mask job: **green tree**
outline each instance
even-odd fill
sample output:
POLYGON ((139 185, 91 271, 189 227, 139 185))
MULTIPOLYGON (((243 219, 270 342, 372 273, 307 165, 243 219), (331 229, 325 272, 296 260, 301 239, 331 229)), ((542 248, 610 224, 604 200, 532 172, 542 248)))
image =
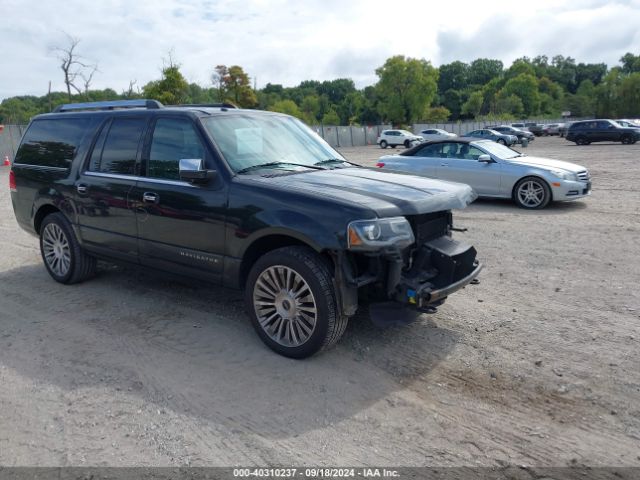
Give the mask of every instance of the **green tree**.
POLYGON ((147 83, 143 88, 143 93, 146 98, 155 99, 164 104, 175 105, 185 103, 188 98, 189 92, 189 85, 180 71, 178 65, 171 64, 163 68, 162 73, 162 79, 147 83))
POLYGON ((406 58, 402 56, 395 56, 388 59, 383 66, 375 70, 379 80, 376 86, 378 93, 379 102, 378 106, 380 114, 386 119, 397 125, 402 125, 412 123, 423 116, 427 108, 432 102, 437 90, 438 72, 430 63, 423 59, 406 58))
POLYGON ((334 107, 330 107, 329 109, 324 115, 322 119, 322 123, 325 125, 340 125, 340 118, 337 113, 333 108, 334 107))
POLYGON ((303 114, 298 107, 294 101, 286 99, 274 103, 269 109, 271 111, 282 113, 296 117, 304 121, 303 114))
POLYGON ((523 73, 507 81, 503 89, 503 94, 506 98, 511 95, 515 95, 521 99, 524 110, 524 115, 529 116, 539 114, 540 100, 538 86, 538 82, 535 76, 531 74, 523 73))
POLYGON ((640 72, 640 55, 637 56, 629 52, 620 58, 620 62, 622 65, 622 73, 627 74, 635 73, 636 72, 640 72))
POLYGON ((460 91, 468 87, 470 68, 468 64, 460 61, 455 61, 449 64, 444 64, 439 67, 438 90, 440 92, 446 92, 449 90, 456 90, 460 91))
POLYGON ((480 85, 484 85, 494 78, 502 76, 503 72, 503 63, 499 60, 480 58, 471 62, 469 70, 469 84, 480 85))
POLYGON ((526 57, 521 57, 523 58, 516 59, 509 68, 505 71, 504 75, 506 79, 510 79, 522 74, 527 74, 535 77, 536 71, 530 60, 526 57))
POLYGON ((463 96, 461 92, 453 89, 448 89, 444 94, 441 99, 441 104, 451 112, 451 118, 455 120, 459 118, 461 113, 463 101, 463 96))
POLYGON ((480 91, 476 91, 471 94, 469 98, 462 106, 461 113, 465 116, 469 117, 474 118, 480 115, 483 106, 484 98, 484 94, 480 91))
POLYGON ((426 113, 424 119, 426 123, 443 123, 449 120, 451 113, 446 107, 440 106, 428 108, 426 113))
POLYGON ((223 78, 227 98, 230 98, 233 103, 244 108, 251 108, 257 106, 257 97, 250 83, 250 78, 238 64, 233 66, 229 67, 227 75, 223 78))
POLYGON ((640 69, 639 71, 631 74, 622 80, 619 90, 619 100, 618 115, 622 117, 635 117, 640 116, 640 69))
POLYGON ((304 98, 300 107, 303 116, 306 123, 311 124, 317 123, 320 110, 320 101, 318 95, 309 95, 304 98))
POLYGON ((517 95, 511 94, 503 94, 503 92, 499 93, 496 100, 495 113, 499 115, 509 115, 515 117, 521 117, 524 112, 524 108, 522 100, 517 95))

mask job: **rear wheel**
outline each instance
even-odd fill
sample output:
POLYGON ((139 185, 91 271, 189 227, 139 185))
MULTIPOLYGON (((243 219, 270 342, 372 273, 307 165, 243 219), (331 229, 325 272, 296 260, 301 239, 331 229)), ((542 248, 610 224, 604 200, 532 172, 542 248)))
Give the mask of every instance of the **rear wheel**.
POLYGON ((504 139, 500 138, 498 140, 497 138, 497 143, 504 145, 506 145, 506 141, 504 139))
POLYGON ((590 143, 585 136, 578 136, 575 141, 576 144, 579 145, 587 145, 590 143))
POLYGON ((551 192, 550 188, 545 181, 537 177, 525 177, 519 181, 514 189, 514 200, 519 207, 529 209, 540 209, 545 207, 551 199, 551 192))
POLYGON ((622 145, 623 144, 630 144, 634 143, 633 139, 631 135, 623 135, 621 138, 622 145))
POLYGON ((77 240, 69 223, 61 213, 52 213, 43 220, 40 231, 40 248, 45 267, 54 280, 66 284, 70 284, 83 281, 94 275, 96 268, 96 259, 85 253, 77 240))
POLYGON ((388 145, 388 143, 384 140, 383 139, 380 143, 380 147, 383 149, 386 149, 388 145))
POLYGON ((329 266, 321 256, 309 248, 296 246, 282 248, 269 252, 259 259, 252 268, 248 277, 245 292, 245 303, 253 325, 263 342, 273 350, 282 355, 293 358, 306 358, 335 344, 344 332, 348 321, 339 311, 329 266))

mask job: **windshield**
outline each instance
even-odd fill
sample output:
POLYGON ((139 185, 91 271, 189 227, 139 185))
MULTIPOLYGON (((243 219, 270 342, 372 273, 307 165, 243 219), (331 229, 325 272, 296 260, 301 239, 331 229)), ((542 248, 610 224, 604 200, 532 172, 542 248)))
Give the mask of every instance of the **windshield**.
POLYGON ((298 169, 305 166, 312 167, 320 162, 331 160, 346 161, 343 157, 307 126, 295 118, 281 115, 236 113, 201 118, 202 122, 234 172, 258 170, 258 165, 265 165, 265 168, 275 168, 298 169))
POLYGON ((413 134, 413 133, 406 130, 400 130, 401 133, 406 136, 412 136, 413 134))
POLYGON ((522 156, 524 155, 503 145, 492 141, 477 143, 476 145, 480 146, 484 151, 501 159, 508 159, 522 156))

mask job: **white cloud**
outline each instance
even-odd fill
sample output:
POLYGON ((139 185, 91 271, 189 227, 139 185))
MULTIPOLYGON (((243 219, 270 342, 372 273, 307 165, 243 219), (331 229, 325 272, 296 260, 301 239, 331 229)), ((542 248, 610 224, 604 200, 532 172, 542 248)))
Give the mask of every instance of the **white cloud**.
POLYGON ((506 64, 521 55, 560 54, 585 62, 605 62, 613 66, 626 51, 640 53, 640 0, 613 2, 592 0, 587 2, 540 0, 532 3, 512 2, 423 2, 419 1, 387 2, 323 0, 298 1, 278 0, 221 0, 158 0, 153 2, 113 0, 86 2, 75 0, 63 2, 24 0, 0 0, 3 27, 2 52, 0 56, 0 98, 23 94, 44 95, 50 79, 54 90, 63 90, 62 74, 57 61, 48 49, 65 41, 63 31, 81 39, 78 49, 88 61, 98 62, 100 70, 94 81, 94 87, 122 90, 135 78, 140 86, 159 77, 162 61, 171 49, 188 80, 207 86, 212 68, 218 64, 240 64, 262 85, 268 82, 292 86, 305 79, 353 78, 359 86, 374 83, 376 70, 390 55, 399 54, 430 59, 435 65, 458 59, 468 61, 481 57, 499 58, 506 64))

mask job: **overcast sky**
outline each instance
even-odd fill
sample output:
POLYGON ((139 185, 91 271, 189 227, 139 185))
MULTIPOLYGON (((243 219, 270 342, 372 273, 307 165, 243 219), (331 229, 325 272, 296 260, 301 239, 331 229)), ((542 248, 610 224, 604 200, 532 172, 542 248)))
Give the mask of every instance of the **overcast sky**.
POLYGON ((359 88, 376 82, 375 70, 389 57, 396 54, 424 58, 438 65, 456 60, 469 61, 479 57, 497 58, 509 65, 516 57, 542 54, 571 56, 579 62, 604 62, 612 66, 628 51, 640 54, 640 0, 614 1, 586 0, 541 0, 500 2, 462 1, 268 0, 176 0, 94 0, 90 1, 70 0, 0 0, 1 49, 0 54, 0 99, 21 94, 44 95, 51 79, 54 90, 64 90, 63 76, 51 47, 67 44, 64 31, 82 40, 77 48, 86 61, 98 63, 99 69, 93 84, 94 88, 110 87, 122 92, 133 79, 140 86, 159 77, 163 61, 170 50, 189 82, 209 86, 211 71, 216 64, 241 65, 260 88, 269 82, 293 86, 306 79, 352 78, 359 88))

